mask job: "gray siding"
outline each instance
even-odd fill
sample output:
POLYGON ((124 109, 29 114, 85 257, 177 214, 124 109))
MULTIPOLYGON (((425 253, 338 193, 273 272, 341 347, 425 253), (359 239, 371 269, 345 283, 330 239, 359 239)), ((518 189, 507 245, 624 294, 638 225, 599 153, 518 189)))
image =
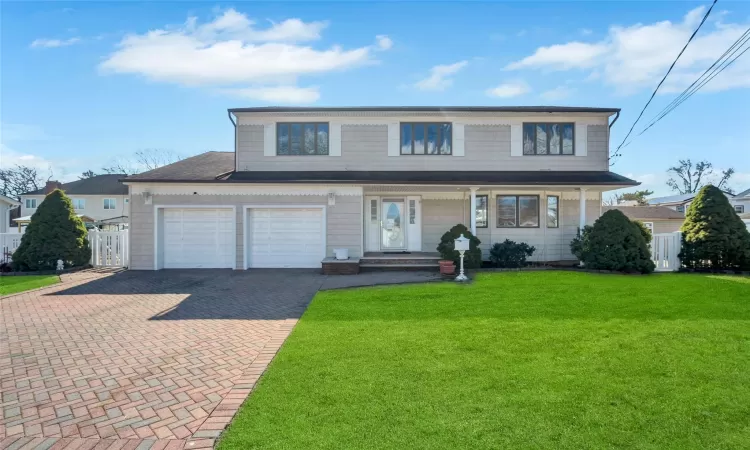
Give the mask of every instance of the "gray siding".
MULTIPOLYGON (((489 250, 493 244, 509 239, 516 242, 524 242, 535 247, 536 251, 530 260, 535 261, 548 261, 571 260, 576 258, 570 253, 569 243, 576 235, 579 223, 579 200, 561 200, 559 221, 561 225, 557 228, 547 228, 544 221, 546 208, 544 196, 540 197, 542 222, 540 228, 496 228, 496 202, 495 197, 499 192, 492 193, 479 191, 477 195, 489 195, 489 223, 487 228, 477 228, 477 236, 480 240, 484 258, 489 260, 489 250)), ((468 198, 466 201, 458 200, 422 200, 423 222, 423 238, 422 247, 423 251, 434 251, 443 233, 457 223, 463 223, 468 227, 470 222, 468 215, 470 204, 468 198)), ((587 224, 592 224, 600 215, 600 200, 587 200, 587 224)))
MULTIPOLYGON (((199 205, 235 206, 237 211, 236 268, 242 268, 244 256, 243 239, 245 223, 244 216, 244 205, 281 205, 285 204, 304 205, 327 205, 327 197, 323 196, 209 195, 192 196, 182 195, 154 195, 152 205, 146 205, 141 195, 131 196, 130 253, 130 268, 138 270, 154 270, 154 205, 167 205, 174 206, 183 205, 187 207, 199 205)), ((326 240, 327 246, 326 251, 328 256, 333 256, 333 248, 348 248, 351 256, 356 257, 361 256, 362 252, 361 244, 362 240, 361 203, 361 196, 337 196, 335 206, 326 206, 327 236, 326 240)))
POLYGON ((238 125, 237 164, 240 171, 325 170, 506 170, 510 171, 531 170, 588 170, 597 171, 608 170, 607 125, 588 125, 588 156, 511 156, 510 126, 480 126, 466 125, 465 130, 465 156, 459 157, 448 155, 403 155, 389 157, 387 153, 388 141, 388 130, 386 125, 342 125, 342 156, 263 156, 263 127, 258 125, 238 125))

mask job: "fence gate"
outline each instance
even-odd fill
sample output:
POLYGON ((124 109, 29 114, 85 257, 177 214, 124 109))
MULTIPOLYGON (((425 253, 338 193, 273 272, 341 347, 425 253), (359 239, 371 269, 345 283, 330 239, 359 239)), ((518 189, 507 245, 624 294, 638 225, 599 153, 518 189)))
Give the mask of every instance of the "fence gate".
POLYGON ((109 232, 93 230, 89 232, 89 239, 92 251, 91 264, 96 267, 127 267, 129 262, 128 245, 128 230, 109 232))
POLYGON ((681 232, 673 233, 661 233, 653 234, 653 238, 651 244, 651 248, 652 258, 656 266, 655 271, 677 271, 680 267, 681 263, 678 257, 681 247, 681 232))

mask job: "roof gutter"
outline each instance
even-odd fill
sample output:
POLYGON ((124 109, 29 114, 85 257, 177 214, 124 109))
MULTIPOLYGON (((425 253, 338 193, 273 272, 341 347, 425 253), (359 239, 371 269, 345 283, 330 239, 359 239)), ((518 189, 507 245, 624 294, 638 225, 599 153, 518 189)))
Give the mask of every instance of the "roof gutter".
POLYGON ((620 114, 620 111, 618 110, 614 119, 609 125, 609 129, 613 128, 612 127, 619 118, 620 114))

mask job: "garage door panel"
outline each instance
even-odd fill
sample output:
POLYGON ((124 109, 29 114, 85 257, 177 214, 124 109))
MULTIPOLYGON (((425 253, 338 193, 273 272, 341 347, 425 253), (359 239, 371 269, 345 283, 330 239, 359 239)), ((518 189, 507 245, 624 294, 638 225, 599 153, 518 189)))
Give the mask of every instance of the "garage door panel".
POLYGON ((324 254, 324 240, 323 211, 318 208, 261 208, 249 210, 247 227, 248 233, 248 267, 273 267, 277 268, 290 267, 320 267, 320 262, 324 254))
POLYGON ((234 249, 236 237, 234 232, 235 216, 232 209, 214 209, 166 208, 164 212, 164 231, 163 236, 164 268, 234 268, 234 249))

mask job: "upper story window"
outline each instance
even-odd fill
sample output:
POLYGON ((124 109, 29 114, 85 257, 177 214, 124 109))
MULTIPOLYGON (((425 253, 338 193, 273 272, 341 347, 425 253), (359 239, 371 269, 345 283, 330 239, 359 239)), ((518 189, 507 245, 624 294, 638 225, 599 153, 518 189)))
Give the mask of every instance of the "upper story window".
POLYGON ((277 155, 329 155, 329 123, 298 123, 277 123, 277 155))
POLYGON ((523 123, 523 155, 574 155, 574 123, 523 123))
POLYGON ((107 210, 112 210, 116 209, 116 199, 114 198, 105 198, 104 201, 104 209, 107 210))
POLYGON ((400 131, 401 137, 401 148, 400 153, 403 155, 452 155, 452 123, 401 123, 400 131))
POLYGON ((680 213, 684 213, 685 211, 685 205, 677 205, 676 207, 676 211, 680 213))
POLYGON ((37 199, 33 198, 29 198, 25 199, 25 208, 30 209, 35 209, 37 206, 37 199))
POLYGON ((744 212, 744 205, 734 205, 734 209, 737 214, 743 214, 744 212))
POLYGON ((81 199, 76 198, 72 199, 73 206, 75 210, 81 210, 85 209, 85 199, 81 199))

